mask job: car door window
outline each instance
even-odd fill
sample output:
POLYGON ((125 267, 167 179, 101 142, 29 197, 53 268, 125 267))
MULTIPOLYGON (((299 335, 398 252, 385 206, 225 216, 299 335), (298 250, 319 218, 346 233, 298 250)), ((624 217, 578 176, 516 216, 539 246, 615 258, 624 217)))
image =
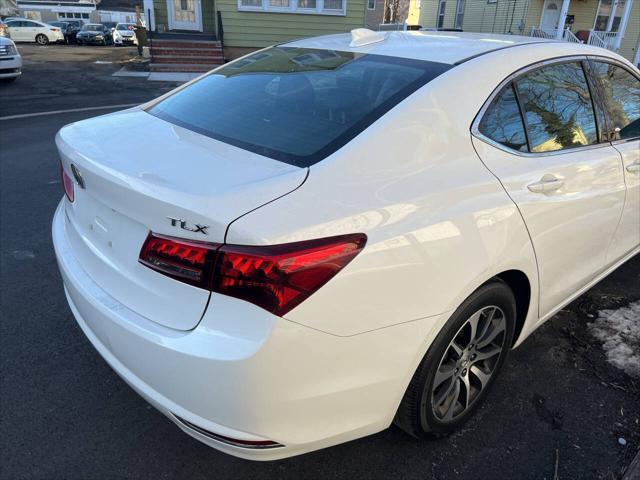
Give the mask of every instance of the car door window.
POLYGON ((611 131, 616 132, 614 138, 625 139, 640 137, 640 80, 622 67, 608 63, 597 61, 592 63, 592 69, 600 84, 603 95, 603 100, 607 109, 611 131))
POLYGON ((580 62, 569 62, 541 67, 521 77, 516 83, 517 89, 524 111, 531 152, 548 152, 598 143, 597 129, 592 100, 586 78, 580 62))
POLYGON ((507 147, 520 151, 528 151, 527 142, 521 114, 512 84, 509 84, 494 100, 487 110, 479 124, 478 129, 481 133, 490 139, 507 147))
POLYGON ((25 27, 33 28, 40 27, 40 25, 34 22, 26 21, 22 21, 22 26, 25 27))

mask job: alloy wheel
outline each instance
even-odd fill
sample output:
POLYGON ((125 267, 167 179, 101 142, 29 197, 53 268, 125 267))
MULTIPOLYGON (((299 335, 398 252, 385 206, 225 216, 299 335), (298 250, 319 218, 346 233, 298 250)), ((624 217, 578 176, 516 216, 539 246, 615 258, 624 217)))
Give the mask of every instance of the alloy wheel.
POLYGON ((506 329, 507 325, 504 312, 498 306, 487 306, 476 312, 464 323, 446 349, 440 362, 434 378, 431 395, 431 406, 434 416, 440 421, 446 423, 456 420, 471 407, 486 387, 505 348, 506 329))
POLYGON ((40 45, 47 45, 49 42, 48 38, 43 34, 39 34, 36 38, 36 42, 40 45))

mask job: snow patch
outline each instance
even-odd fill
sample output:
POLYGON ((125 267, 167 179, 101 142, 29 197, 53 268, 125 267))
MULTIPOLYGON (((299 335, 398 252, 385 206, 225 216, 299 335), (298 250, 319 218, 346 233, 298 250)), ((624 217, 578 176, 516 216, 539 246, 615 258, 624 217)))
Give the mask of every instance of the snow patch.
POLYGON ((615 310, 602 310, 598 312, 598 318, 593 322, 588 324, 589 331, 595 338, 603 342, 603 347, 608 361, 613 365, 622 370, 630 376, 640 378, 640 301, 636 301, 625 307, 615 310))

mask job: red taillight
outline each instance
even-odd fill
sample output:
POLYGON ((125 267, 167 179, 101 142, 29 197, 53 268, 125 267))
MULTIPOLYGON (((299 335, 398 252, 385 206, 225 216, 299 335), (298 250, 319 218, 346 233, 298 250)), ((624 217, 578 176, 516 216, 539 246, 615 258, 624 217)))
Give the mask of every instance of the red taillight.
POLYGON ((73 181, 65 171, 63 166, 61 162, 60 167, 61 178, 63 185, 64 191, 66 195, 70 202, 74 202, 74 190, 73 181))
POLYGON ((238 246, 226 245, 221 248, 214 275, 214 291, 251 302, 277 315, 282 316, 298 305, 326 283, 351 261, 365 245, 366 237, 363 233, 273 246, 238 246))
POLYGON ((144 244, 140 253, 139 261, 145 265, 159 272, 176 279, 199 287, 209 289, 213 262, 215 253, 220 246, 216 244, 203 244, 157 236, 150 234, 144 244))
POLYGON ((366 234, 354 234, 272 246, 244 246, 203 244, 161 237, 150 234, 141 250, 140 262, 170 277, 222 294, 248 301, 277 315, 282 316, 301 303, 326 283, 351 261, 362 249, 366 242, 366 234))
POLYGON ((58 28, 50 28, 50 30, 56 32, 60 31, 60 29, 58 28))

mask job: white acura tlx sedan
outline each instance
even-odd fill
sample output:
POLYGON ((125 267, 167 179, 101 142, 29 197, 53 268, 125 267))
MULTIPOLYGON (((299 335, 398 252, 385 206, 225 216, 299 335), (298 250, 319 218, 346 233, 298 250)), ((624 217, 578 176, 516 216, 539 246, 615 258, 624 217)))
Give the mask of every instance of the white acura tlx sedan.
POLYGON ((376 32, 360 29, 350 33, 296 41, 268 48, 227 64, 142 106, 65 126, 56 137, 65 194, 53 219, 53 239, 69 305, 82 330, 111 367, 135 390, 192 437, 229 454, 256 460, 284 458, 382 431, 394 422, 415 437, 444 434, 461 426, 479 408, 510 351, 561 308, 640 251, 640 71, 617 54, 595 47, 523 37, 446 32, 376 32))

